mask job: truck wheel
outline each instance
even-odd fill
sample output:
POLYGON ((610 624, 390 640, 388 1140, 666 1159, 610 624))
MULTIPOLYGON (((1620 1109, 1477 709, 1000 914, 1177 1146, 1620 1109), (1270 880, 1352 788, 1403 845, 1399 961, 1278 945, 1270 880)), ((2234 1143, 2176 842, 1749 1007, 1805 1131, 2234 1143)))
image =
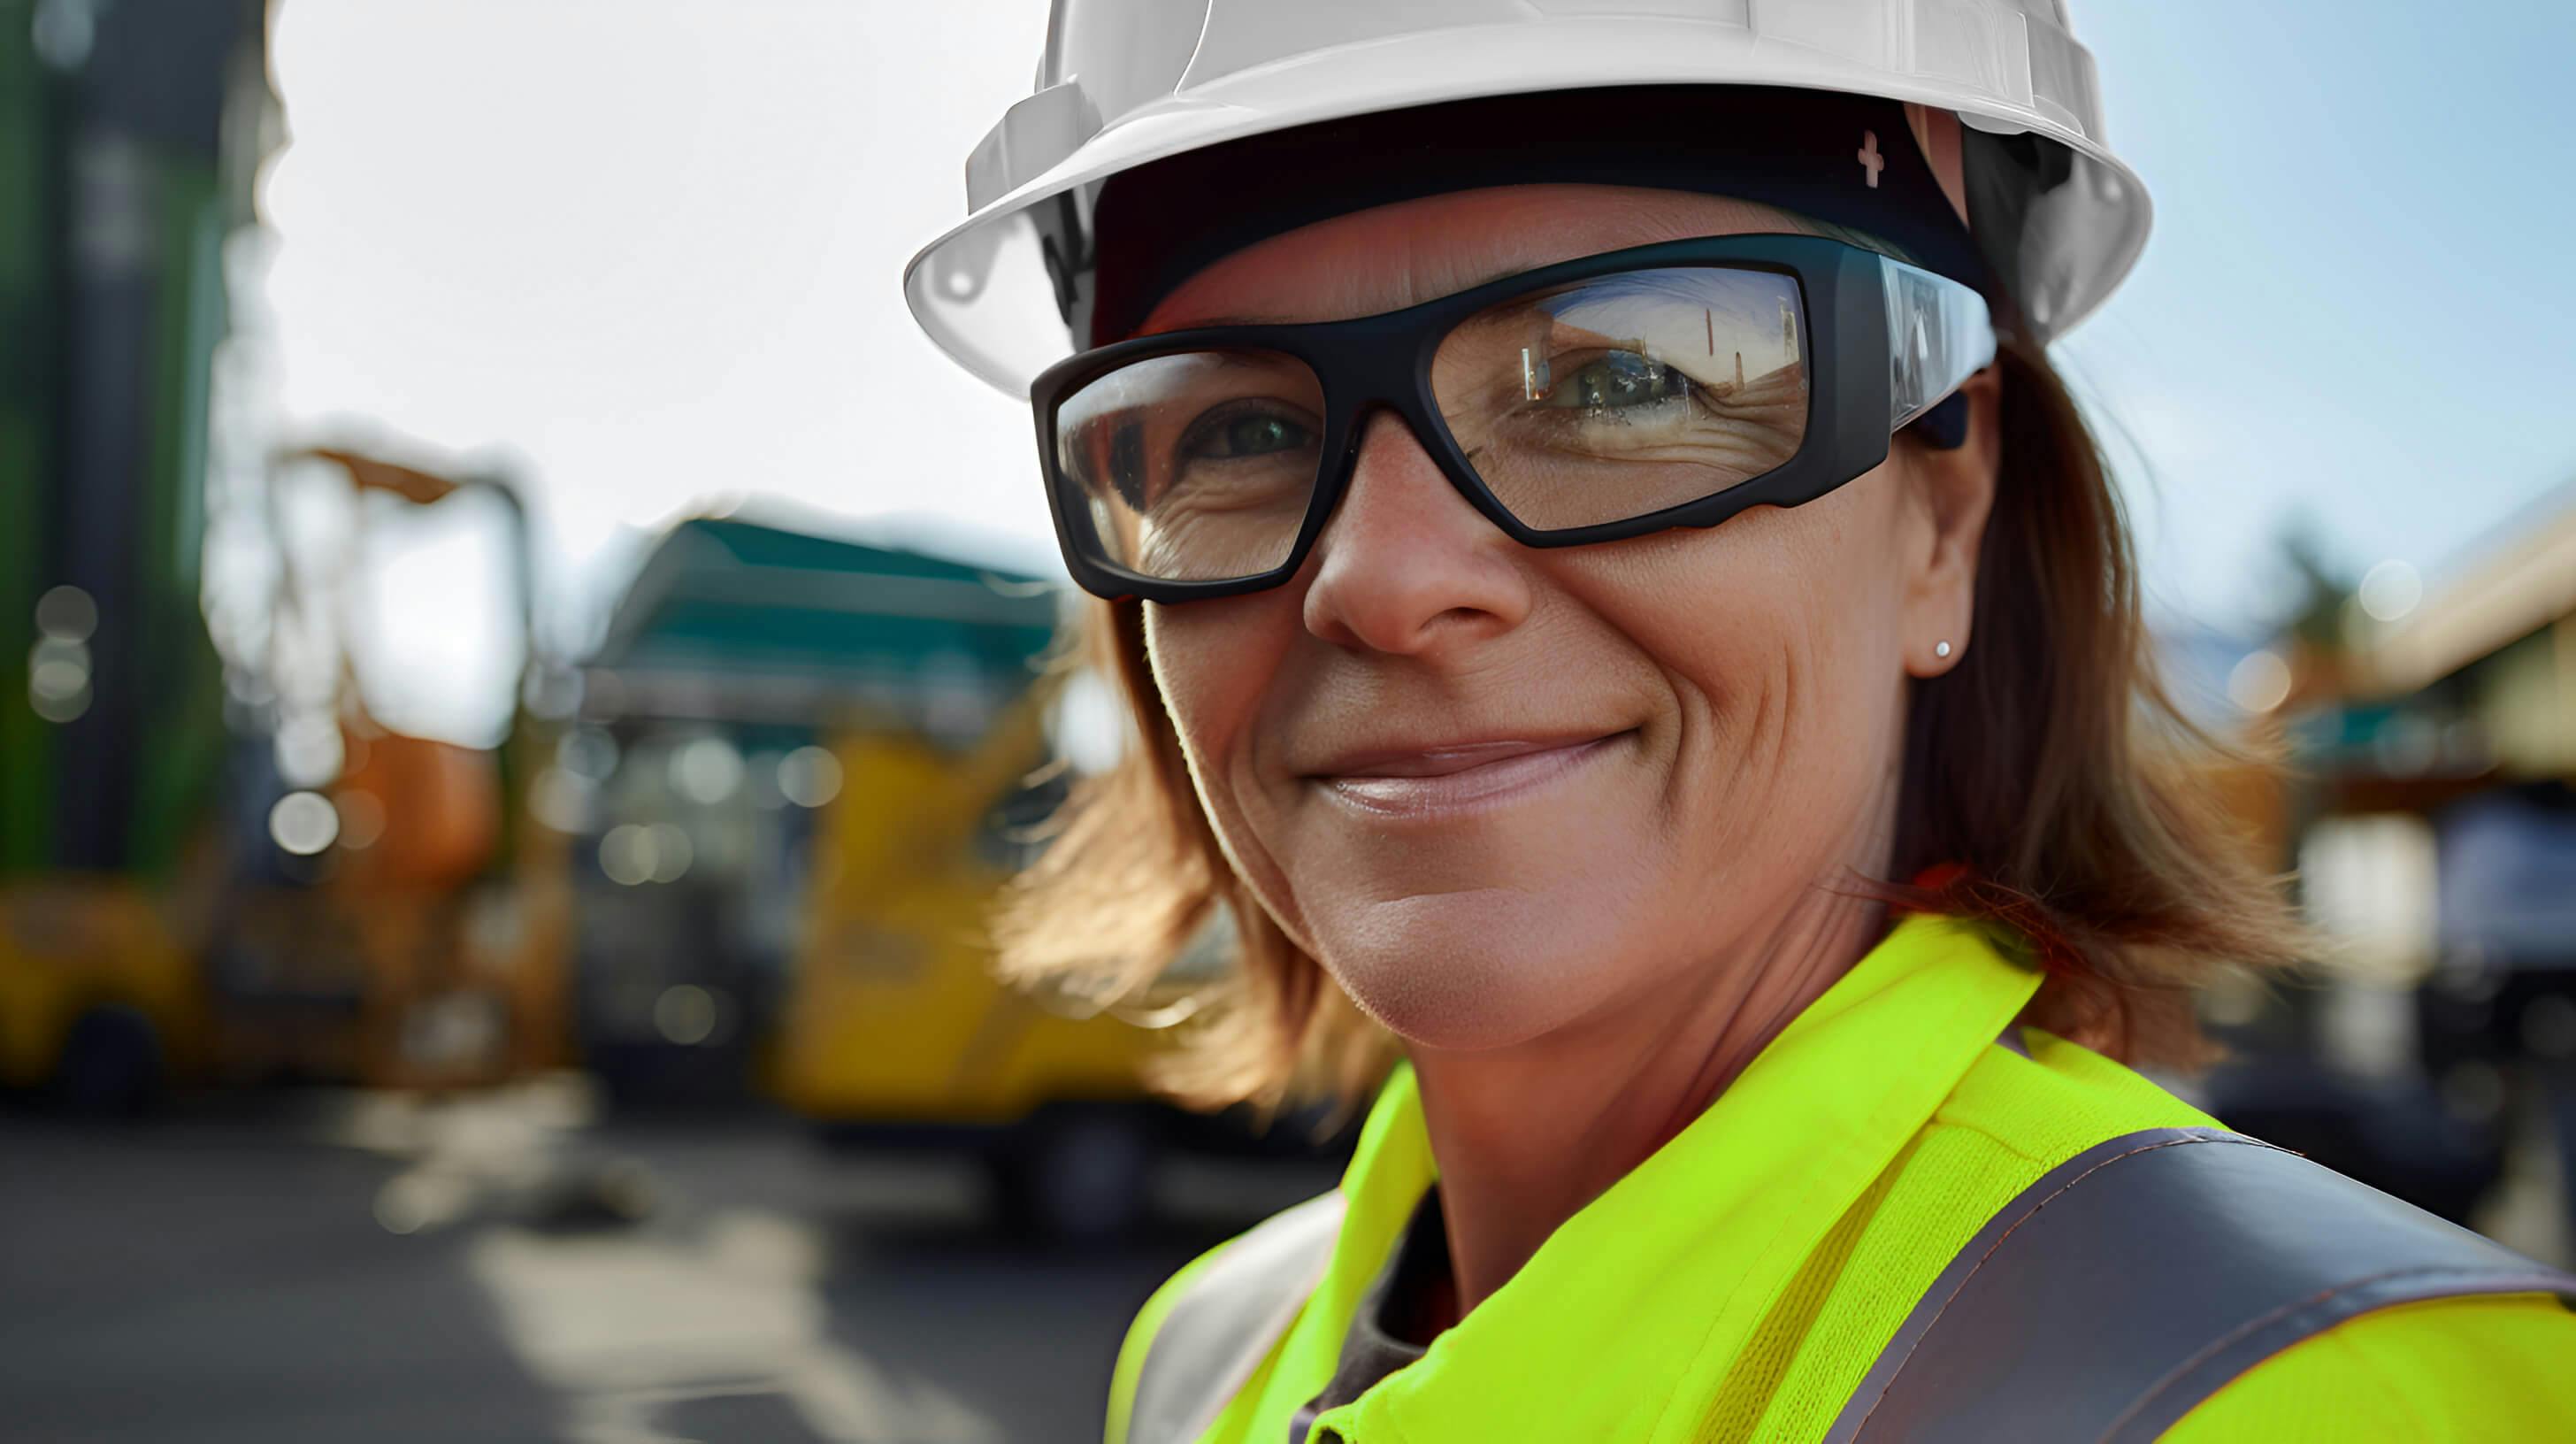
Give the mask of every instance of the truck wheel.
POLYGON ((1047 1242, 1094 1243, 1128 1235, 1142 1223, 1148 1210, 1157 1141, 1150 1119, 1139 1109, 1101 1105, 1045 1108, 1017 1127, 989 1158, 1001 1218, 1012 1231, 1047 1242))
POLYGON ((132 1007, 104 1006, 91 1009, 78 1017, 66 1038, 51 1081, 51 1094, 65 1110, 87 1116, 127 1115, 140 1111, 159 1095, 163 1081, 163 1063, 158 1037, 150 1021, 132 1007))

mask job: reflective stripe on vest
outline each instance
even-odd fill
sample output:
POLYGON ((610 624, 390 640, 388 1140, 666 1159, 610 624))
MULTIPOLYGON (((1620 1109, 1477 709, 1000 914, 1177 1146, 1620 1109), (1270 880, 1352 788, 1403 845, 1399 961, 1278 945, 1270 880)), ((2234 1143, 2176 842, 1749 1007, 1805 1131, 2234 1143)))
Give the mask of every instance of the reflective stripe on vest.
POLYGON ((1189 1444, 1209 1427, 1287 1329, 1325 1271, 1337 1238, 1346 1203, 1338 1191, 1306 1201, 1253 1228, 1214 1257, 1165 1315, 1148 1346, 1130 1406, 1127 1444, 1189 1444))
POLYGON ((2109 1140, 2058 1166, 1996 1215, 1955 1257, 1901 1326, 1826 1437, 1830 1444, 2010 1439, 2151 1441, 2239 1375, 2273 1355, 2365 1312, 2395 1304, 2470 1295, 2553 1292, 2576 1305, 2576 1275, 2553 1270, 2288 1151, 2215 1129, 2156 1129, 2109 1140))
MULTIPOLYGON (((2285 1150, 2219 1129, 2169 1128, 2130 1133, 2095 1146, 2052 1170, 1996 1213, 1954 1257, 1893 1336, 1826 1436, 1827 1444, 2012 1439, 2124 1441, 2153 1439, 2254 1364, 2360 1314, 2394 1304, 2477 1295, 2555 1293, 2576 1307, 2576 1276, 2552 1269, 2285 1150)), ((1211 1425, 1287 1329, 1330 1258, 1341 1215, 1339 1194, 1327 1194, 1269 1220, 1220 1253, 1164 1318, 1141 1365, 1125 1444, 1189 1444, 1211 1425)))

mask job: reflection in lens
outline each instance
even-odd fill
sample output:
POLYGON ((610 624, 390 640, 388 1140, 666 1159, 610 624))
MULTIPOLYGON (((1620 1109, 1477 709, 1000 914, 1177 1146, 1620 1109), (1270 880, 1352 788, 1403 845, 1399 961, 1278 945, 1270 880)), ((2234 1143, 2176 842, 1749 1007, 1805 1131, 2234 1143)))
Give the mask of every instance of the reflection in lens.
POLYGON ((1321 387, 1304 363, 1273 352, 1211 349, 1145 358, 1091 381, 1060 404, 1056 422, 1057 465, 1083 497, 1100 556, 1135 573, 1163 580, 1212 581, 1255 576, 1284 564, 1305 515, 1320 467, 1321 387))
POLYGON ((1763 271, 1686 267, 1616 273, 1508 301, 1470 317, 1446 337, 1434 359, 1433 386, 1445 422, 1484 482, 1516 517, 1536 530, 1566 530, 1638 517, 1712 496, 1782 466, 1798 452, 1807 424, 1808 392, 1798 287, 1793 278, 1763 271))

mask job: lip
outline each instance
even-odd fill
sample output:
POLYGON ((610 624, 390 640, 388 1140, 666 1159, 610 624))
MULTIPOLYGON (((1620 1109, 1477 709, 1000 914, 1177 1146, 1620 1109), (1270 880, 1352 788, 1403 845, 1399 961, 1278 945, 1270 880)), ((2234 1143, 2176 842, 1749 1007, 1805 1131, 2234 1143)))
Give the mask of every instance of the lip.
POLYGON ((1579 768, 1631 733, 1621 732, 1541 740, 1505 739, 1348 753, 1308 777, 1327 794, 1358 809, 1385 816, 1432 816, 1497 804, 1545 785, 1579 768))

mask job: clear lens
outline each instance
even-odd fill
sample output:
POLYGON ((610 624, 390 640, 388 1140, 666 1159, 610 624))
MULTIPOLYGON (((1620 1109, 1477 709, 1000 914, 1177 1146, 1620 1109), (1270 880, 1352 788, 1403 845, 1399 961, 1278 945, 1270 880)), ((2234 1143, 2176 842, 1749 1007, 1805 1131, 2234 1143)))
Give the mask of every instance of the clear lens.
POLYGON ((1057 465, 1082 496, 1102 556, 1141 576, 1170 581, 1223 581, 1267 573, 1286 562, 1317 483, 1324 404, 1320 382, 1304 363, 1280 353, 1255 350, 1206 350, 1149 357, 1099 377, 1068 397, 1057 411, 1057 465))
POLYGON ((1433 390, 1448 428, 1486 485, 1514 516, 1536 530, 1567 530, 1639 517, 1708 497, 1776 469, 1797 454, 1806 433, 1809 394, 1799 287, 1793 277, 1765 271, 1680 267, 1618 273, 1516 298, 1468 318, 1445 338, 1433 361, 1433 390))

